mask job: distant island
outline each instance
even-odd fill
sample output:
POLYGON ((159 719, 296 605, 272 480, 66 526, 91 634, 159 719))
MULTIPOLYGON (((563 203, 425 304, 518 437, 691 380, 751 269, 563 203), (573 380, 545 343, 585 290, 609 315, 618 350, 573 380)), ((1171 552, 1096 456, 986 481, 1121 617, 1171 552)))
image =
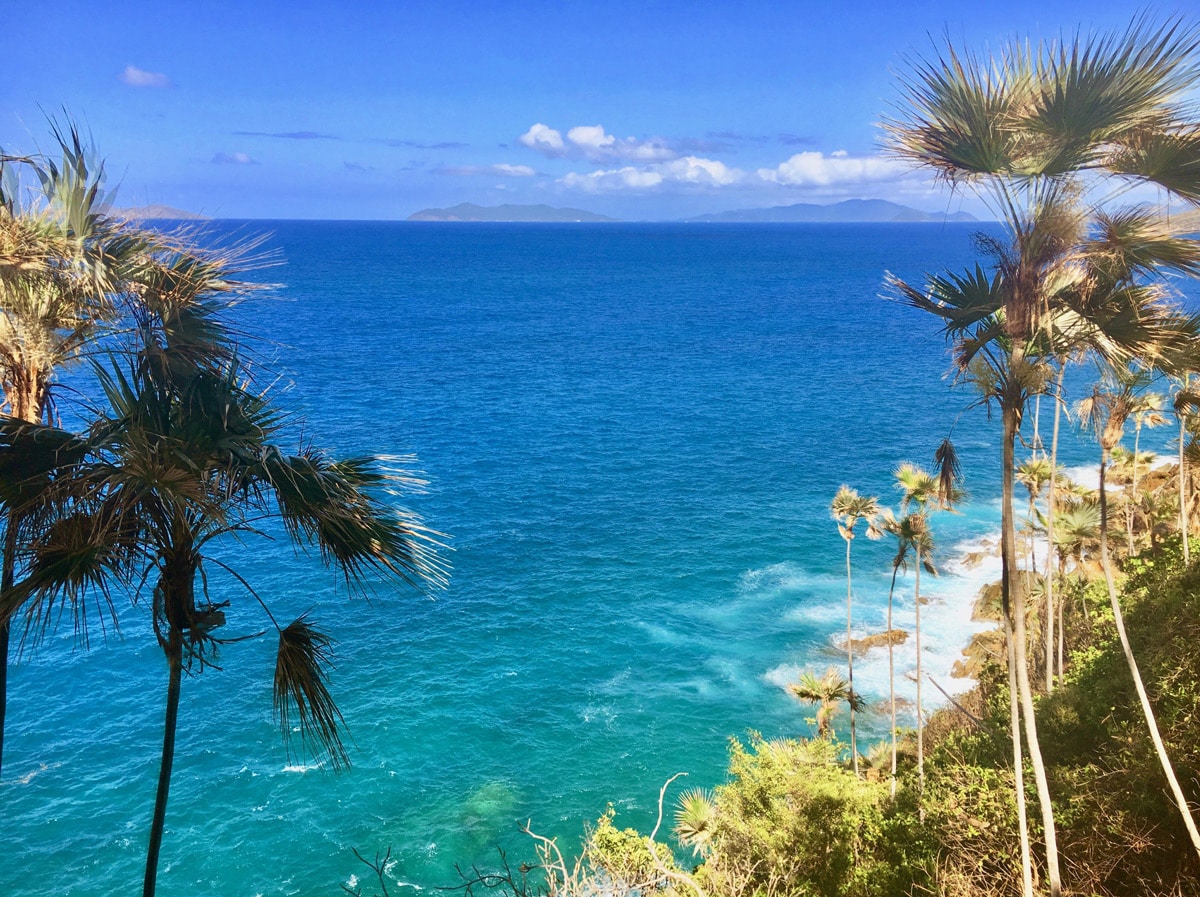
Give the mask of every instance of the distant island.
MULTIPOLYGON (((924 211, 881 199, 852 199, 826 205, 803 203, 765 208, 731 210, 682 219, 683 223, 856 223, 977 222, 978 218, 966 212, 939 213, 924 211)), ((508 204, 486 207, 470 203, 461 203, 452 207, 423 209, 408 216, 409 221, 470 222, 613 222, 621 220, 577 208, 558 208, 543 204, 508 204)), ((174 217, 162 215, 146 217, 174 217)))
POLYGON ((688 223, 829 223, 976 222, 978 218, 966 212, 931 213, 888 201, 876 199, 852 199, 828 205, 801 203, 767 208, 734 210, 686 219, 688 223))
POLYGON ((111 210, 115 216, 135 221, 142 220, 212 220, 207 216, 182 210, 162 204, 150 204, 150 205, 111 210))
POLYGON ((407 217, 409 221, 502 222, 612 222, 618 220, 587 211, 573 208, 557 208, 542 204, 529 205, 507 204, 490 207, 484 207, 470 203, 461 203, 453 207, 423 209, 407 217))

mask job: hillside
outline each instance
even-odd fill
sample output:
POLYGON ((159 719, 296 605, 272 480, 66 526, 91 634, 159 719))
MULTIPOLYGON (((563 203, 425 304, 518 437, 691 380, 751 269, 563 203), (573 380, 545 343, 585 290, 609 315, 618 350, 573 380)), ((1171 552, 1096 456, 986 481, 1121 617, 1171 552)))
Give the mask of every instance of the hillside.
POLYGON ((743 209, 709 214, 687 219, 689 223, 878 223, 921 222, 973 222, 979 220, 966 212, 943 213, 927 212, 885 200, 873 199, 854 199, 826 205, 805 203, 756 209, 743 209))
POLYGON ((408 221, 501 222, 611 222, 617 220, 612 218, 576 208, 557 208, 542 204, 525 205, 507 204, 490 207, 484 207, 471 203, 461 203, 452 207, 423 209, 407 217, 408 221))

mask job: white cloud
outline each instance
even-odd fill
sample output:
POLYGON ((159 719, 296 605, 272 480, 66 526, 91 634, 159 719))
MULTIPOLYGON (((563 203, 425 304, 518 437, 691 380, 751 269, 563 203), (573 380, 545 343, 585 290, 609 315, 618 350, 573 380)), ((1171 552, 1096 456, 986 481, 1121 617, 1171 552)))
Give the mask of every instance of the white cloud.
POLYGON ((827 156, 820 152, 811 151, 795 154, 774 169, 759 169, 757 175, 765 181, 787 186, 827 186, 873 182, 899 179, 910 167, 899 161, 879 156, 851 157, 844 151, 837 151, 827 156))
POLYGON ((506 163, 500 163, 490 166, 491 172, 496 175, 514 177, 528 177, 533 176, 537 173, 533 168, 523 165, 514 165, 506 163))
POLYGON ((566 187, 591 192, 630 190, 651 190, 670 184, 717 187, 733 184, 745 178, 745 173, 738 169, 730 168, 719 161, 691 156, 659 163, 645 168, 627 166, 617 169, 598 170, 585 174, 571 172, 559 180, 566 187))
POLYGON ((677 158, 681 154, 664 139, 655 137, 642 140, 633 137, 619 138, 606 132, 602 125, 583 125, 572 127, 567 131, 565 142, 561 132, 538 122, 518 139, 521 144, 552 158, 566 156, 581 157, 594 162, 640 161, 651 162, 677 158))
POLYGON ((117 75, 118 80, 129 86, 141 88, 169 88, 173 86, 172 82, 168 76, 162 73, 152 72, 140 69, 132 65, 127 65, 123 71, 117 75))
POLYGON ((601 170, 583 174, 570 172, 559 181, 566 187, 591 192, 628 189, 642 190, 655 188, 662 184, 664 177, 656 172, 628 166, 615 170, 601 170))
POLYGON ((689 156, 660 165, 659 169, 669 180, 715 186, 724 186, 734 183, 743 177, 744 173, 737 169, 731 169, 722 162, 693 156, 689 156))
POLYGON ((524 134, 518 138, 519 142, 524 145, 548 156, 558 156, 565 154, 565 148, 562 136, 560 132, 541 123, 536 123, 524 134))
POLYGON ((535 169, 524 165, 512 165, 505 162, 486 166, 452 166, 435 169, 434 173, 453 176, 468 176, 485 175, 507 177, 530 177, 536 175, 535 169))
POLYGON ((216 152, 210 161, 212 164, 253 165, 259 164, 247 154, 243 152, 235 152, 231 153, 221 152, 216 152))
POLYGON ((570 129, 567 133, 567 138, 578 147, 586 151, 600 152, 606 150, 615 144, 616 138, 606 133, 602 125, 593 126, 577 126, 570 129))

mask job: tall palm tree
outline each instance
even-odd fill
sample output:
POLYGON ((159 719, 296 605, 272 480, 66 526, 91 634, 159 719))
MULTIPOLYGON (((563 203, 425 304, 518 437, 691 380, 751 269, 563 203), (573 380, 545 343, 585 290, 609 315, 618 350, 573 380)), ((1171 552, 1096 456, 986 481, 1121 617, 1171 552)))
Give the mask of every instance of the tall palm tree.
MULTIPOLYGON (((47 423, 53 407, 52 390, 57 372, 77 360, 100 326, 115 315, 114 293, 122 288, 127 266, 150 243, 147 235, 109 216, 102 163, 97 163, 74 125, 62 128, 51 122, 59 157, 0 157, 0 413, 22 422, 47 423)), ((0 528, 3 532, 3 557, 0 563, 0 596, 13 590, 16 580, 16 557, 25 511, 12 495, 0 505, 0 528)), ((7 673, 11 634, 10 619, 0 615, 0 759, 2 763, 7 697, 7 673)))
POLYGON ((1034 455, 1018 467, 1015 476, 1017 482, 1026 487, 1028 494, 1028 510, 1027 514, 1029 541, 1029 554, 1031 570, 1036 574, 1035 545, 1033 527, 1036 510, 1036 503, 1049 482, 1051 470, 1050 463, 1047 457, 1034 455))
POLYGON ((1178 472, 1179 529, 1181 537, 1183 562, 1185 567, 1190 565, 1190 549, 1189 540, 1190 530, 1187 489, 1187 436, 1190 423, 1194 422, 1196 412, 1200 407, 1200 396, 1191 391, 1190 372, 1184 370, 1179 379, 1179 385, 1173 400, 1173 409, 1179 421, 1178 472))
MULTIPOLYGON (((1100 514, 1098 503, 1091 499, 1079 501, 1055 511, 1054 526, 1055 539, 1053 548, 1057 556, 1057 579, 1062 586, 1066 587, 1069 563, 1074 574, 1086 580, 1097 575, 1093 552, 1098 553, 1100 514)), ((1060 601, 1057 608, 1057 644, 1056 667, 1059 680, 1063 676, 1065 656, 1064 602, 1060 601)))
MULTIPOLYGON (((882 534, 878 524, 880 509, 877 498, 868 496, 860 496, 856 490, 844 485, 839 490, 831 503, 831 514, 837 523, 839 532, 846 544, 847 612, 847 632, 848 688, 853 692, 852 586, 851 572, 851 547, 857 525, 863 522, 867 538, 878 539, 882 534)), ((854 773, 859 774, 856 738, 856 703, 850 702, 850 743, 854 773)))
POLYGON ((957 344, 956 365, 965 373, 978 355, 988 367, 1002 421, 1002 597, 1013 626, 1020 705, 1041 808, 1051 897, 1062 894, 1053 807, 1039 743, 1027 668, 1023 609, 1014 591, 1016 552, 1012 514, 1014 445, 1028 397, 1039 393, 1030 374, 1047 358, 1062 358, 1084 345, 1111 359, 1157 353, 1155 339, 1173 328, 1139 313, 1156 300, 1122 275, 1131 268, 1145 275, 1168 267, 1195 272, 1200 255, 1153 210, 1138 208, 1089 218, 1078 202, 1086 189, 1104 189, 1109 174, 1126 183, 1151 182, 1189 201, 1200 201, 1200 171, 1193 163, 1200 140, 1182 100, 1200 81, 1195 59, 1200 43, 1200 31, 1173 22, 1157 29, 1137 20, 1122 34, 1076 36, 1051 44, 1009 43, 994 58, 980 58, 949 48, 939 58, 918 63, 903 82, 906 102, 901 116, 885 125, 895 155, 927 168, 952 185, 971 185, 992 203, 1007 232, 1005 238, 982 238, 996 264, 990 277, 981 266, 966 274, 932 278, 929 290, 913 290, 898 280, 892 282, 905 302, 941 317, 947 337, 957 344), (1088 242, 1111 252, 1087 252, 1088 242), (1152 231, 1165 240, 1144 239, 1152 231))
POLYGON ((829 667, 822 676, 818 676, 808 670, 801 674, 798 681, 789 685, 787 690, 799 700, 817 705, 816 719, 819 737, 829 739, 833 737, 832 718, 839 705, 844 702, 849 706, 852 714, 857 710, 864 710, 867 704, 852 688, 847 680, 841 677, 835 667, 829 667))
MULTIPOLYGON (((78 611, 86 594, 106 587, 106 575, 152 585, 150 606, 153 628, 168 664, 164 735, 143 887, 146 896, 154 894, 170 786, 183 671, 200 672, 215 659, 229 601, 212 598, 208 570, 215 565, 244 585, 237 573, 208 553, 210 546, 231 535, 255 533, 263 518, 275 517, 295 542, 317 546, 325 563, 336 565, 353 585, 379 574, 415 583, 441 581, 444 569, 435 552, 435 536, 413 515, 384 505, 378 492, 420 485, 416 478, 366 457, 335 461, 310 446, 290 454, 274 443, 284 419, 250 384, 220 316, 232 286, 229 272, 199 255, 181 253, 162 257, 144 274, 137 312, 137 343, 131 360, 100 374, 109 407, 88 432, 89 457, 59 473, 60 513, 31 545, 30 574, 7 610, 29 597, 27 616, 32 621, 45 619, 65 603, 78 611)), ((341 716, 327 688, 325 669, 330 641, 305 615, 281 626, 263 599, 247 587, 278 633, 274 701, 286 734, 295 719, 307 744, 325 750, 335 768, 348 761, 339 733, 341 716)))
POLYGON ((1103 392, 1098 386, 1091 396, 1080 403, 1079 413, 1082 421, 1093 426, 1101 448, 1101 461, 1099 471, 1100 553, 1108 593, 1120 642, 1158 758, 1194 848, 1200 855, 1200 835, 1189 804, 1175 773, 1157 724, 1156 717, 1143 681, 1127 635, 1108 549, 1108 532, 1106 486, 1106 472, 1111 451, 1121 440, 1127 420, 1136 407, 1136 398, 1129 389, 1129 378, 1117 378, 1118 386, 1103 392))
POLYGON ((901 569, 907 570, 909 553, 912 547, 910 533, 901 529, 901 522, 888 509, 883 516, 881 525, 884 531, 894 536, 897 544, 897 549, 892 561, 892 573, 888 595, 886 625, 888 645, 889 691, 891 746, 890 788, 892 798, 895 799, 897 784, 897 715, 895 685, 893 625, 894 594, 898 574, 901 569))
POLYGON ((1054 404, 1054 418, 1050 456, 1050 471, 1047 486, 1046 519, 1047 558, 1045 567, 1044 588, 1046 614, 1044 654, 1044 667, 1046 671, 1046 693, 1051 694, 1054 686, 1054 652, 1056 613, 1054 579, 1052 565, 1054 550, 1055 507, 1057 498, 1058 452, 1061 418, 1064 404, 1063 387, 1066 370, 1066 359, 1056 359, 1058 371, 1053 394, 1054 404))
POLYGON ((915 605, 914 636, 916 655, 916 696, 918 781, 920 790, 924 793, 923 686, 923 648, 922 644, 920 574, 923 567, 930 572, 936 574, 932 564, 933 539, 927 517, 932 507, 950 507, 956 499, 954 473, 957 463, 951 454, 944 467, 948 477, 937 476, 910 462, 902 462, 894 472, 897 487, 901 492, 901 510, 905 518, 915 557, 914 599, 915 605))
MULTIPOLYGON (((915 553, 919 563, 933 576, 937 572, 932 562, 933 542, 926 515, 920 510, 897 517, 888 514, 883 525, 885 530, 897 539, 897 552, 892 561, 893 571, 889 590, 887 613, 889 684, 891 742, 891 756, 890 781, 891 797, 895 797, 897 783, 898 747, 897 711, 895 687, 894 642, 890 635, 893 629, 893 610, 895 585, 899 569, 907 569, 909 552, 915 553)), ((920 691, 921 677, 920 607, 919 573, 918 569, 915 592, 917 597, 916 621, 915 625, 918 666, 918 695, 920 691)), ((923 773, 923 738, 920 725, 921 702, 918 696, 918 726, 917 730, 919 770, 923 773)))
MULTIPOLYGON (((1165 400, 1161 394, 1154 392, 1142 392, 1135 396, 1131 413, 1135 429, 1131 486, 1131 493, 1135 501, 1138 494, 1138 478, 1140 463, 1140 433, 1143 428, 1152 428, 1168 423, 1167 417, 1162 413, 1165 400)), ((1127 520, 1128 553, 1131 557, 1136 554, 1134 542, 1133 528, 1134 522, 1132 513, 1127 520)))

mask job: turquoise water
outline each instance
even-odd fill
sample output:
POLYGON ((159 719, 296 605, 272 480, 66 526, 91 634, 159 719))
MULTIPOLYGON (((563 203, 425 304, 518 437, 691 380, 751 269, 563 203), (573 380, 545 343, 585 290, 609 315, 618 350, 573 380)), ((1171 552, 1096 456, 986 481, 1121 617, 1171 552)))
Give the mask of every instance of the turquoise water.
MULTIPOLYGON (((431 489, 404 501, 450 537, 451 585, 427 596, 387 585, 354 597, 311 558, 264 538, 220 549, 282 618, 309 610, 337 640, 332 686, 348 725, 353 768, 337 776, 312 757, 287 753, 271 716, 272 643, 264 638, 227 645, 219 668, 185 680, 159 890, 166 895, 336 894, 366 870, 351 853, 393 849, 390 879, 423 889, 455 883, 454 864, 494 864, 499 845, 515 860, 531 855, 518 823, 576 846, 583 824, 613 802, 623 824, 652 828, 660 784, 682 770, 685 788, 719 783, 729 736, 808 734, 807 714, 781 687, 801 669, 838 662, 831 641, 845 624, 844 546, 826 508, 842 482, 894 502, 890 471, 902 459, 924 462, 953 427, 973 502, 936 525, 947 575, 930 586, 927 668, 948 688, 948 669, 970 634, 969 603, 990 572, 956 563, 998 524, 997 428, 945 379, 949 359, 930 319, 879 297, 885 269, 907 277, 971 260, 971 226, 506 226, 280 221, 266 225, 285 264, 260 275, 287 286, 238 310, 242 326, 271 340, 258 348, 280 374, 276 398, 305 421, 299 434, 336 452, 417 453, 431 489)), ((120 610, 121 634, 94 629, 86 649, 65 624, 12 670, 0 820, 0 895, 133 893, 139 884, 153 799, 167 672, 142 606, 120 610)), ((856 540, 856 630, 882 629, 891 546, 856 540)), ((213 569, 213 592, 234 602, 226 635, 260 633, 268 623, 243 588, 213 569)), ((856 682, 872 699, 887 696, 886 653, 856 664, 856 682)), ((1087 445, 1067 439, 1066 462, 1085 463, 1087 445)), ((898 598, 899 623, 911 620, 912 594, 898 598)), ((881 713, 863 724, 880 734, 881 713)))

